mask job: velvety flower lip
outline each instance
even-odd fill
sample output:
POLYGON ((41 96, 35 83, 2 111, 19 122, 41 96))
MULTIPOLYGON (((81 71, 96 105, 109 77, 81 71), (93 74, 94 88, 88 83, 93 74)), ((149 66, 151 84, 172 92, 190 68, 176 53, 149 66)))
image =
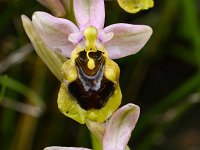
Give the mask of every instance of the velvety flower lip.
POLYGON ((70 58, 72 50, 79 44, 84 43, 84 36, 83 31, 89 26, 94 26, 98 31, 98 38, 97 42, 103 45, 108 54, 109 58, 115 59, 127 56, 138 52, 146 43, 150 37, 152 33, 151 27, 144 25, 135 25, 120 23, 114 24, 107 27, 103 29, 105 16, 104 0, 74 0, 74 11, 75 15, 78 25, 78 27, 73 23, 69 20, 55 17, 47 13, 43 12, 34 12, 32 19, 33 25, 38 35, 48 48, 57 53, 61 54, 66 57, 70 58))

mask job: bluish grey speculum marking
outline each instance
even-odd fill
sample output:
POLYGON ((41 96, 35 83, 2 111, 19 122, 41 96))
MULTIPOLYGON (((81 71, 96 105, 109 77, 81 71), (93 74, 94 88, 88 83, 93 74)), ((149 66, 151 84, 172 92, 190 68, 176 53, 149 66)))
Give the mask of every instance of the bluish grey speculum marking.
POLYGON ((89 55, 95 62, 95 68, 91 70, 87 67, 88 57, 87 59, 86 53, 87 52, 83 51, 79 53, 79 57, 76 59, 76 63, 78 75, 78 78, 74 81, 69 84, 68 89, 70 94, 75 98, 82 108, 86 110, 95 109, 100 109, 107 103, 108 99, 112 96, 115 89, 114 88, 114 83, 106 78, 103 73, 104 72, 105 58, 100 51, 94 52, 90 52, 89 55))

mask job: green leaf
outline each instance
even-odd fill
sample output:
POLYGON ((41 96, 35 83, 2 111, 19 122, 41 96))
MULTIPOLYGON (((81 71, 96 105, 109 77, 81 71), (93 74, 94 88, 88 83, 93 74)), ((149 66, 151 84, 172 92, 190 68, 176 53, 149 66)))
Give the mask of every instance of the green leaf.
MULTIPOLYGON (((25 96, 29 99, 32 104, 42 109, 42 110, 45 109, 45 105, 41 97, 37 95, 38 94, 34 92, 34 91, 23 84, 7 76, 1 76, 0 74, 0 84, 2 84, 4 88, 6 87, 11 89, 25 96)), ((3 93, 2 90, 1 93, 3 93)))
POLYGON ((7 76, 6 75, 2 77, 2 86, 0 94, 0 102, 1 102, 4 96, 6 89, 7 80, 7 76))

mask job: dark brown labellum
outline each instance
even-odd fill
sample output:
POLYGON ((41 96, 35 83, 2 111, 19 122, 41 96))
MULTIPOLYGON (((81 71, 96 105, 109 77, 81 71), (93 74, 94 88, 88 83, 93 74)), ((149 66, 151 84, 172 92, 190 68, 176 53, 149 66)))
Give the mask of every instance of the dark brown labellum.
POLYGON ((105 78, 103 71, 104 73, 105 58, 100 51, 94 52, 90 52, 89 55, 95 62, 95 68, 91 71, 87 66, 88 59, 85 51, 79 53, 79 57, 75 60, 77 68, 78 76, 78 77, 75 81, 71 82, 68 86, 69 93, 75 98, 82 108, 86 110, 95 109, 100 109, 107 103, 108 99, 112 96, 115 89, 114 88, 114 83, 105 78))

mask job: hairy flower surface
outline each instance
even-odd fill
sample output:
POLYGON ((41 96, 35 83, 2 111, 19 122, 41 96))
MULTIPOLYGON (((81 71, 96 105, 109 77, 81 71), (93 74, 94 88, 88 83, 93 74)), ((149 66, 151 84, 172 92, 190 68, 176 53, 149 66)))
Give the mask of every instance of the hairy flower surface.
MULTIPOLYGON (((117 110, 121 102, 121 91, 119 85, 119 78, 120 70, 117 64, 110 59, 115 59, 127 56, 138 52, 146 43, 152 34, 152 30, 149 26, 143 25, 135 25, 120 23, 111 25, 107 27, 103 28, 104 24, 105 16, 104 0, 73 0, 74 12, 78 26, 66 19, 58 18, 44 12, 35 12, 32 17, 32 22, 26 17, 22 15, 23 24, 28 35, 36 49, 43 47, 67 58, 70 58, 61 67, 62 82, 58 97, 58 106, 61 112, 67 116, 83 124, 85 123, 87 119, 97 122, 104 122, 107 118, 111 116, 113 112, 117 110)), ((55 58, 54 54, 50 54, 55 58)))

